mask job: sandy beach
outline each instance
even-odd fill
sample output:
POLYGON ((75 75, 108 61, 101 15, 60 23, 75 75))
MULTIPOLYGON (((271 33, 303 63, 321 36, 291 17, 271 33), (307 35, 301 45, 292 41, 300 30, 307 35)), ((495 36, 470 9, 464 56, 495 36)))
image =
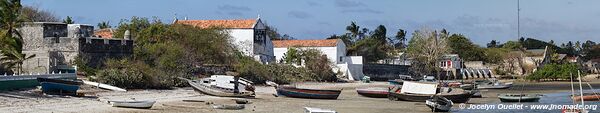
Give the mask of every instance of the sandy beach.
MULTIPOLYGON (((46 113, 50 112, 59 113, 81 112, 96 113, 108 112, 117 113, 121 113, 154 112, 158 113, 171 112, 198 112, 221 113, 246 113, 250 112, 263 113, 303 113, 303 107, 313 107, 330 109, 335 110, 341 113, 386 113, 409 112, 430 112, 428 108, 421 102, 390 101, 386 98, 370 98, 361 96, 356 93, 356 88, 367 87, 385 87, 389 84, 385 82, 361 83, 306 83, 298 84, 297 87, 308 88, 333 89, 343 89, 342 93, 337 100, 299 99, 298 98, 278 97, 272 96, 275 92, 274 88, 266 86, 258 86, 256 90, 258 95, 253 99, 249 99, 252 103, 246 105, 246 108, 241 110, 226 110, 214 109, 205 102, 211 102, 215 104, 234 104, 233 98, 209 96, 196 92, 190 87, 167 90, 133 90, 125 92, 118 92, 110 91, 94 88, 88 86, 84 87, 79 91, 87 93, 85 97, 56 96, 50 95, 44 95, 40 93, 39 89, 0 92, 0 112, 33 112, 46 113), (158 102, 150 109, 143 109, 121 108, 111 107, 106 100, 121 100, 133 98, 140 100, 155 100, 158 102), (182 100, 187 100, 206 101, 204 102, 185 102, 182 100)), ((496 95, 500 93, 520 93, 522 87, 524 93, 546 93, 567 92, 571 91, 569 82, 548 82, 530 83, 516 82, 513 88, 496 90, 483 90, 483 94, 484 98, 472 98, 468 104, 478 104, 496 102, 500 102, 496 95)), ((591 82, 592 87, 600 87, 600 82, 591 82)))

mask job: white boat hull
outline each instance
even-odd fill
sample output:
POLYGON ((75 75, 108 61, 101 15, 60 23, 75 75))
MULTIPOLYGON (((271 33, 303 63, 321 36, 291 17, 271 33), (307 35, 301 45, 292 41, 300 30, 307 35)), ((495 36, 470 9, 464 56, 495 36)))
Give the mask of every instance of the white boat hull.
POLYGON ((156 101, 151 100, 145 101, 138 101, 132 100, 130 101, 109 101, 110 104, 114 107, 119 107, 136 108, 142 108, 147 109, 151 108, 156 101))

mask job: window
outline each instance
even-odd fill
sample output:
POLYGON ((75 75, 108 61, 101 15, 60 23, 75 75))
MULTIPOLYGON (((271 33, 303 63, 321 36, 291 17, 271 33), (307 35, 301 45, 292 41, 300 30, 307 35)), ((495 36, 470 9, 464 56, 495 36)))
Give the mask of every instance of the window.
POLYGON ((266 43, 266 30, 264 29, 256 29, 254 32, 254 42, 257 43, 266 43))

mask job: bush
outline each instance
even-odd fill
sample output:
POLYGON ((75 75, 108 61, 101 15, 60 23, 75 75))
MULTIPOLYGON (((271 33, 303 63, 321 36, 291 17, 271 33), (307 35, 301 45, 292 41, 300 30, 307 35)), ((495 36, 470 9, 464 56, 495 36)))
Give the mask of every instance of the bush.
POLYGON ((121 60, 108 60, 106 63, 107 68, 103 70, 98 71, 96 74, 98 83, 99 82, 105 83, 119 87, 126 88, 153 88, 159 86, 165 86, 158 83, 158 78, 154 78, 151 74, 156 72, 147 65, 144 63, 131 61, 124 59, 121 60))
POLYGON ((132 37, 136 42, 134 49, 134 55, 129 59, 113 60, 105 62, 106 66, 96 73, 99 82, 106 83, 127 88, 168 88, 174 86, 186 85, 176 77, 187 77, 192 76, 196 66, 200 66, 204 64, 231 64, 235 59, 233 47, 228 34, 220 29, 198 29, 191 26, 181 25, 176 24, 172 25, 165 24, 157 20, 151 22, 146 18, 133 17, 130 21, 123 21, 120 25, 115 36, 122 37, 124 31, 130 30, 132 37))
MULTIPOLYGON (((575 76, 572 78, 577 78, 576 76, 579 69, 577 65, 575 64, 557 64, 553 63, 551 64, 547 64, 530 75, 526 77, 526 79, 531 80, 537 80, 537 81, 546 79, 555 80, 571 80, 571 75, 575 76)), ((581 74, 584 75, 586 74, 581 74)))
MULTIPOLYGON (((242 77, 250 80, 256 83, 263 83, 267 80, 282 84, 287 84, 295 82, 310 81, 332 82, 337 80, 336 74, 332 71, 331 64, 327 58, 319 50, 313 49, 307 49, 309 50, 294 51, 298 59, 295 59, 295 61, 305 61, 304 67, 296 67, 290 64, 274 64, 264 65, 256 61, 250 57, 244 56, 238 53, 238 63, 233 67, 239 72, 242 77)), ((298 63, 296 62, 289 62, 292 63, 298 63)), ((287 55, 291 55, 288 52, 287 55)))

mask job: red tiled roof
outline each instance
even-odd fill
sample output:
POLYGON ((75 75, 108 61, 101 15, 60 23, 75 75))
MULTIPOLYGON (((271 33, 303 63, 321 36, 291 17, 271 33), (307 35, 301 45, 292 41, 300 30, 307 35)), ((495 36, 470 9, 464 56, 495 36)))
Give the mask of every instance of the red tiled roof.
POLYGON ((337 45, 337 43, 338 39, 327 39, 323 40, 276 40, 272 41, 274 47, 278 48, 297 47, 333 47, 337 45))
POLYGON ((257 21, 256 19, 246 19, 244 20, 178 20, 174 23, 179 24, 189 25, 201 28, 219 27, 235 29, 253 28, 257 21))
POLYGON ((114 31, 110 28, 106 28, 104 29, 95 30, 94 32, 94 36, 104 38, 113 38, 113 35, 114 31))

